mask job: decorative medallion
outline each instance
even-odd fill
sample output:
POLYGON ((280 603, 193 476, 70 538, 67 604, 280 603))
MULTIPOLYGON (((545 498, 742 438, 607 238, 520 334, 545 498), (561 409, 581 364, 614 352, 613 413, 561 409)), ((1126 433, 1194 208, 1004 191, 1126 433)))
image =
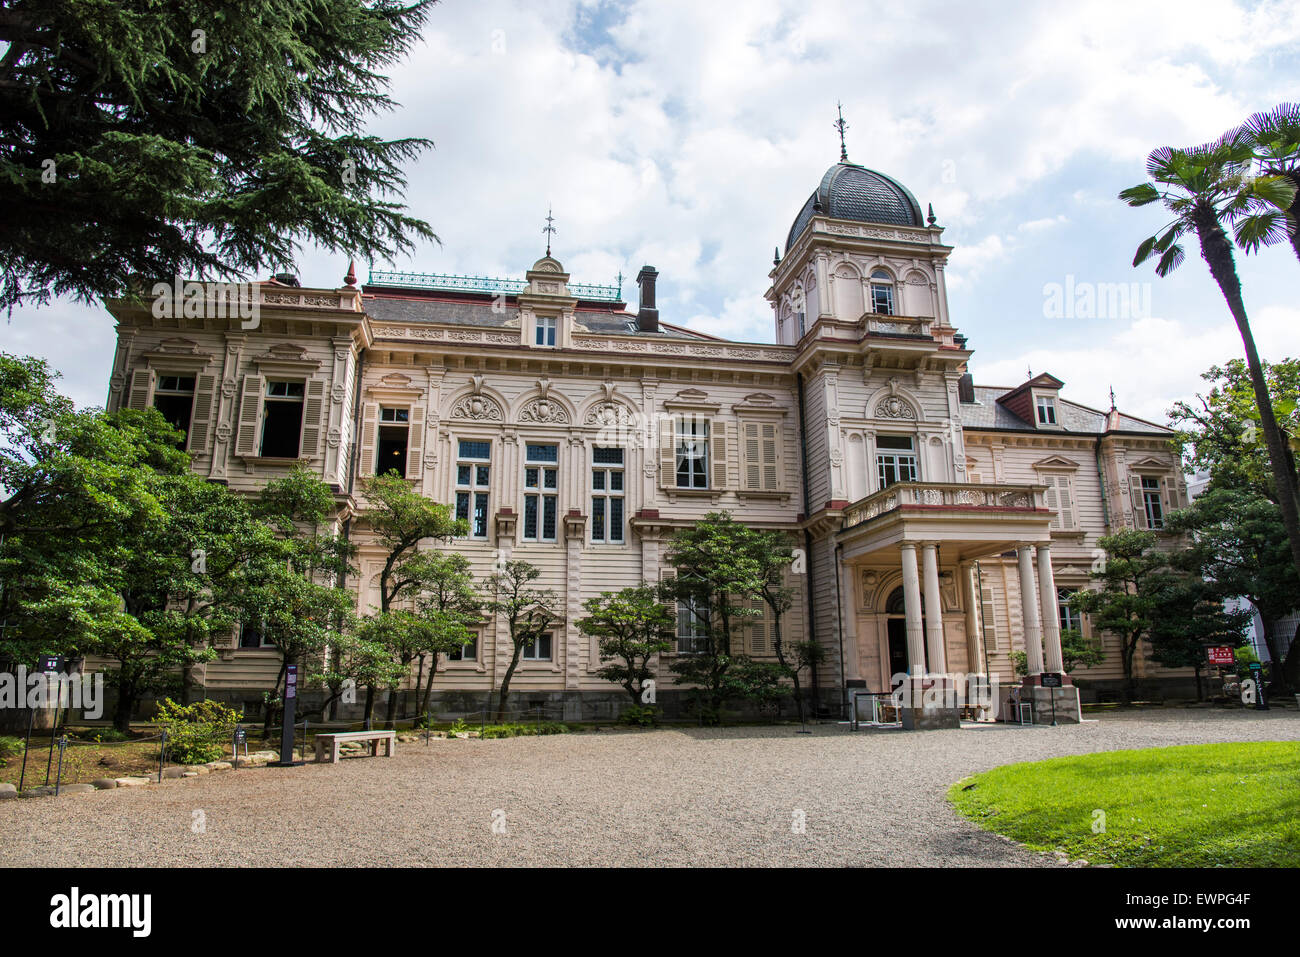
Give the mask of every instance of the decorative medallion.
POLYGON ((910 405, 898 396, 891 395, 876 405, 875 416, 882 418, 905 419, 915 419, 915 414, 910 405))

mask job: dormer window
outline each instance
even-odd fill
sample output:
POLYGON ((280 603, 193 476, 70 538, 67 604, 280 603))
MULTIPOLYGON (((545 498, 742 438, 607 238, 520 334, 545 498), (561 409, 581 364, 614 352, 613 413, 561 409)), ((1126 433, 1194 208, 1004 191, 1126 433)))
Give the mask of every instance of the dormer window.
POLYGON ((557 316, 538 316, 536 322, 535 345, 553 347, 556 343, 557 316))
POLYGON ((1038 395, 1035 401, 1038 425, 1058 425, 1056 402, 1055 397, 1044 395, 1038 395))
POLYGON ((875 314, 895 315, 893 278, 886 270, 878 269, 871 274, 871 293, 872 309, 875 314))

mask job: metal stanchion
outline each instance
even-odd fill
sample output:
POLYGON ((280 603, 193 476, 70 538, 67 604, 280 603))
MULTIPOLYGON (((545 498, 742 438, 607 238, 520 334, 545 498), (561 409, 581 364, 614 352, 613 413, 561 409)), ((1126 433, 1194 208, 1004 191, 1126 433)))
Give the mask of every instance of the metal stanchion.
POLYGON ((59 739, 58 748, 59 746, 59 756, 58 769, 55 784, 55 789, 54 793, 57 797, 60 791, 61 777, 65 751, 68 745, 66 734, 59 739))
POLYGON ((161 733, 160 753, 158 775, 158 783, 161 783, 166 756, 167 740, 167 733, 164 728, 161 733))

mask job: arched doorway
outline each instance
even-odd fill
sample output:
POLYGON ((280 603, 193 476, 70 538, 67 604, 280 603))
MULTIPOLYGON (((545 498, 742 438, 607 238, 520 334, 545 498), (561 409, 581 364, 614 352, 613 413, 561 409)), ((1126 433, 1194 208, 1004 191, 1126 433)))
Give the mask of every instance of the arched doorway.
MULTIPOLYGON (((886 602, 884 612, 886 614, 890 676, 901 673, 910 673, 910 662, 906 631, 904 588, 900 585, 891 592, 886 602)), ((922 595, 922 632, 924 635, 924 599, 922 595)), ((923 669, 928 673, 928 647, 923 669)))

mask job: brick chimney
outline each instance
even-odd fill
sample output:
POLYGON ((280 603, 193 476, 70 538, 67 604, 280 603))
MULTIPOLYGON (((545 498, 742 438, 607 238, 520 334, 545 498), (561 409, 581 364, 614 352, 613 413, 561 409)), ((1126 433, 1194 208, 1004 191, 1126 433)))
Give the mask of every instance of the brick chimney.
POLYGON ((639 307, 637 315, 637 325, 639 330, 643 332, 654 333, 659 331, 658 311, 655 305, 655 286, 658 273, 651 265, 644 265, 636 277, 639 288, 639 307))

